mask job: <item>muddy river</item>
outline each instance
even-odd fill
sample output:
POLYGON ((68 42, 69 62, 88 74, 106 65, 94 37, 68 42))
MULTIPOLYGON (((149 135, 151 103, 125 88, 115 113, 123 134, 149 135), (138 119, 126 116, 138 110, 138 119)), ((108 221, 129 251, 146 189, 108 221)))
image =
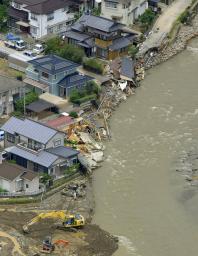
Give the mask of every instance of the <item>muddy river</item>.
POLYGON ((165 63, 147 72, 147 76, 135 96, 131 96, 128 100, 119 107, 111 120, 112 141, 107 144, 106 155, 108 156, 102 167, 94 173, 94 183, 96 203, 96 213, 93 221, 120 238, 120 247, 114 256, 126 256, 130 255, 139 256, 196 256, 198 252, 198 189, 193 188, 186 183, 184 176, 175 170, 180 168, 182 156, 189 152, 198 153, 198 40, 194 40, 186 51, 165 63))

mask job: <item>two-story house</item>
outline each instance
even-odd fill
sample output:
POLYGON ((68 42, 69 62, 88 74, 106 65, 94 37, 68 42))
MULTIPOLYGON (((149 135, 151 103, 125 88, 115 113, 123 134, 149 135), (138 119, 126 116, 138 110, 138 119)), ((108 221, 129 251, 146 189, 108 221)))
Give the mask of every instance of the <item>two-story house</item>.
POLYGON ((15 79, 7 78, 9 77, 0 76, 0 116, 4 115, 8 115, 12 112, 14 111, 14 101, 24 95, 24 86, 22 82, 18 81, 15 79))
POLYGON ((68 25, 74 22, 75 18, 75 14, 80 12, 84 7, 84 0, 12 0, 10 3, 10 7, 8 12, 9 18, 8 22, 8 26, 12 28, 19 28, 21 31, 29 33, 32 37, 36 38, 40 38, 48 34, 52 33, 56 34, 60 34, 66 30, 68 25))
POLYGON ((125 25, 107 18, 96 16, 89 14, 85 14, 76 22, 75 22, 65 34, 65 40, 69 43, 76 45, 84 49, 85 53, 89 56, 94 56, 105 59, 110 60, 114 59, 119 56, 127 55, 129 46, 133 43, 134 40, 137 35, 129 29, 125 27, 125 25))
POLYGON ((5 150, 8 154, 10 160, 14 160, 17 164, 23 167, 36 172, 43 172, 56 177, 63 175, 65 170, 70 166, 78 162, 77 161, 78 151, 68 147, 64 147, 64 140, 65 134, 61 132, 37 122, 29 119, 20 119, 15 117, 11 117, 1 128, 5 133, 4 140, 5 146, 5 150))
POLYGON ((128 26, 134 23, 135 19, 136 21, 140 15, 143 14, 148 7, 148 1, 146 0, 102 0, 101 5, 101 15, 104 17, 114 19, 112 20, 118 21, 128 26))
POLYGON ((73 62, 62 58, 55 55, 48 55, 43 57, 34 59, 29 61, 29 65, 26 71, 26 79, 23 81, 28 85, 26 86, 31 86, 35 88, 38 93, 40 94, 44 92, 48 92, 54 95, 62 97, 68 97, 73 89, 79 89, 86 85, 88 81, 93 79, 92 77, 80 74, 77 70, 77 67, 79 67, 79 64, 73 62))

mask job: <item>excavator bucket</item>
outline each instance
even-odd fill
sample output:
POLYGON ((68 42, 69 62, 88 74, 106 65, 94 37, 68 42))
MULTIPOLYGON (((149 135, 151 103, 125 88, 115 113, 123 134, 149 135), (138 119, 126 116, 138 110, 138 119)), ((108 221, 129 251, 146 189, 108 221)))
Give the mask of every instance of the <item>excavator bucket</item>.
POLYGON ((29 233, 29 230, 27 225, 24 225, 23 228, 23 232, 25 233, 29 233))

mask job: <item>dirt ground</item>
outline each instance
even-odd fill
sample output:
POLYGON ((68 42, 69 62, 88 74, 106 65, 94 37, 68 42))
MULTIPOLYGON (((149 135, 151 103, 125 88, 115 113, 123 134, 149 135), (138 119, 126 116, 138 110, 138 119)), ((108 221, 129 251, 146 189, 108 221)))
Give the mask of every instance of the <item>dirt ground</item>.
POLYGON ((60 239, 66 240, 70 243, 66 247, 56 246, 54 252, 50 255, 58 255, 65 256, 63 255, 80 256, 110 256, 117 250, 118 246, 117 239, 96 225, 89 224, 94 205, 93 197, 91 191, 91 185, 88 181, 86 191, 86 196, 83 198, 77 198, 76 200, 72 200, 72 198, 64 196, 59 192, 48 198, 39 204, 32 205, 0 206, 0 256, 34 256, 43 255, 40 253, 42 242, 46 236, 51 236, 53 242, 60 239), (57 224, 61 224, 59 220, 53 219, 45 219, 31 226, 29 234, 24 234, 22 227, 39 213, 52 210, 68 210, 68 209, 82 214, 86 220, 86 225, 75 232, 56 229, 57 224))

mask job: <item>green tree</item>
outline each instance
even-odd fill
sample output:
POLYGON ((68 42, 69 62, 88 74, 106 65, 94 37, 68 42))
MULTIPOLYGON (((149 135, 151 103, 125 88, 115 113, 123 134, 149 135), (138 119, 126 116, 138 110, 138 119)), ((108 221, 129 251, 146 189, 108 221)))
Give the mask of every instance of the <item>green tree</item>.
POLYGON ((3 4, 0 4, 0 27, 1 31, 6 28, 8 15, 7 10, 7 6, 3 4))
POLYGON ((136 55, 138 51, 138 48, 136 46, 132 45, 129 47, 128 53, 133 59, 136 55))
POLYGON ((36 92, 32 91, 32 92, 27 93, 25 97, 25 101, 24 98, 22 98, 16 101, 15 105, 15 109, 17 113, 21 112, 22 114, 24 110, 24 101, 26 106, 27 105, 37 100, 38 100, 38 94, 36 92))

